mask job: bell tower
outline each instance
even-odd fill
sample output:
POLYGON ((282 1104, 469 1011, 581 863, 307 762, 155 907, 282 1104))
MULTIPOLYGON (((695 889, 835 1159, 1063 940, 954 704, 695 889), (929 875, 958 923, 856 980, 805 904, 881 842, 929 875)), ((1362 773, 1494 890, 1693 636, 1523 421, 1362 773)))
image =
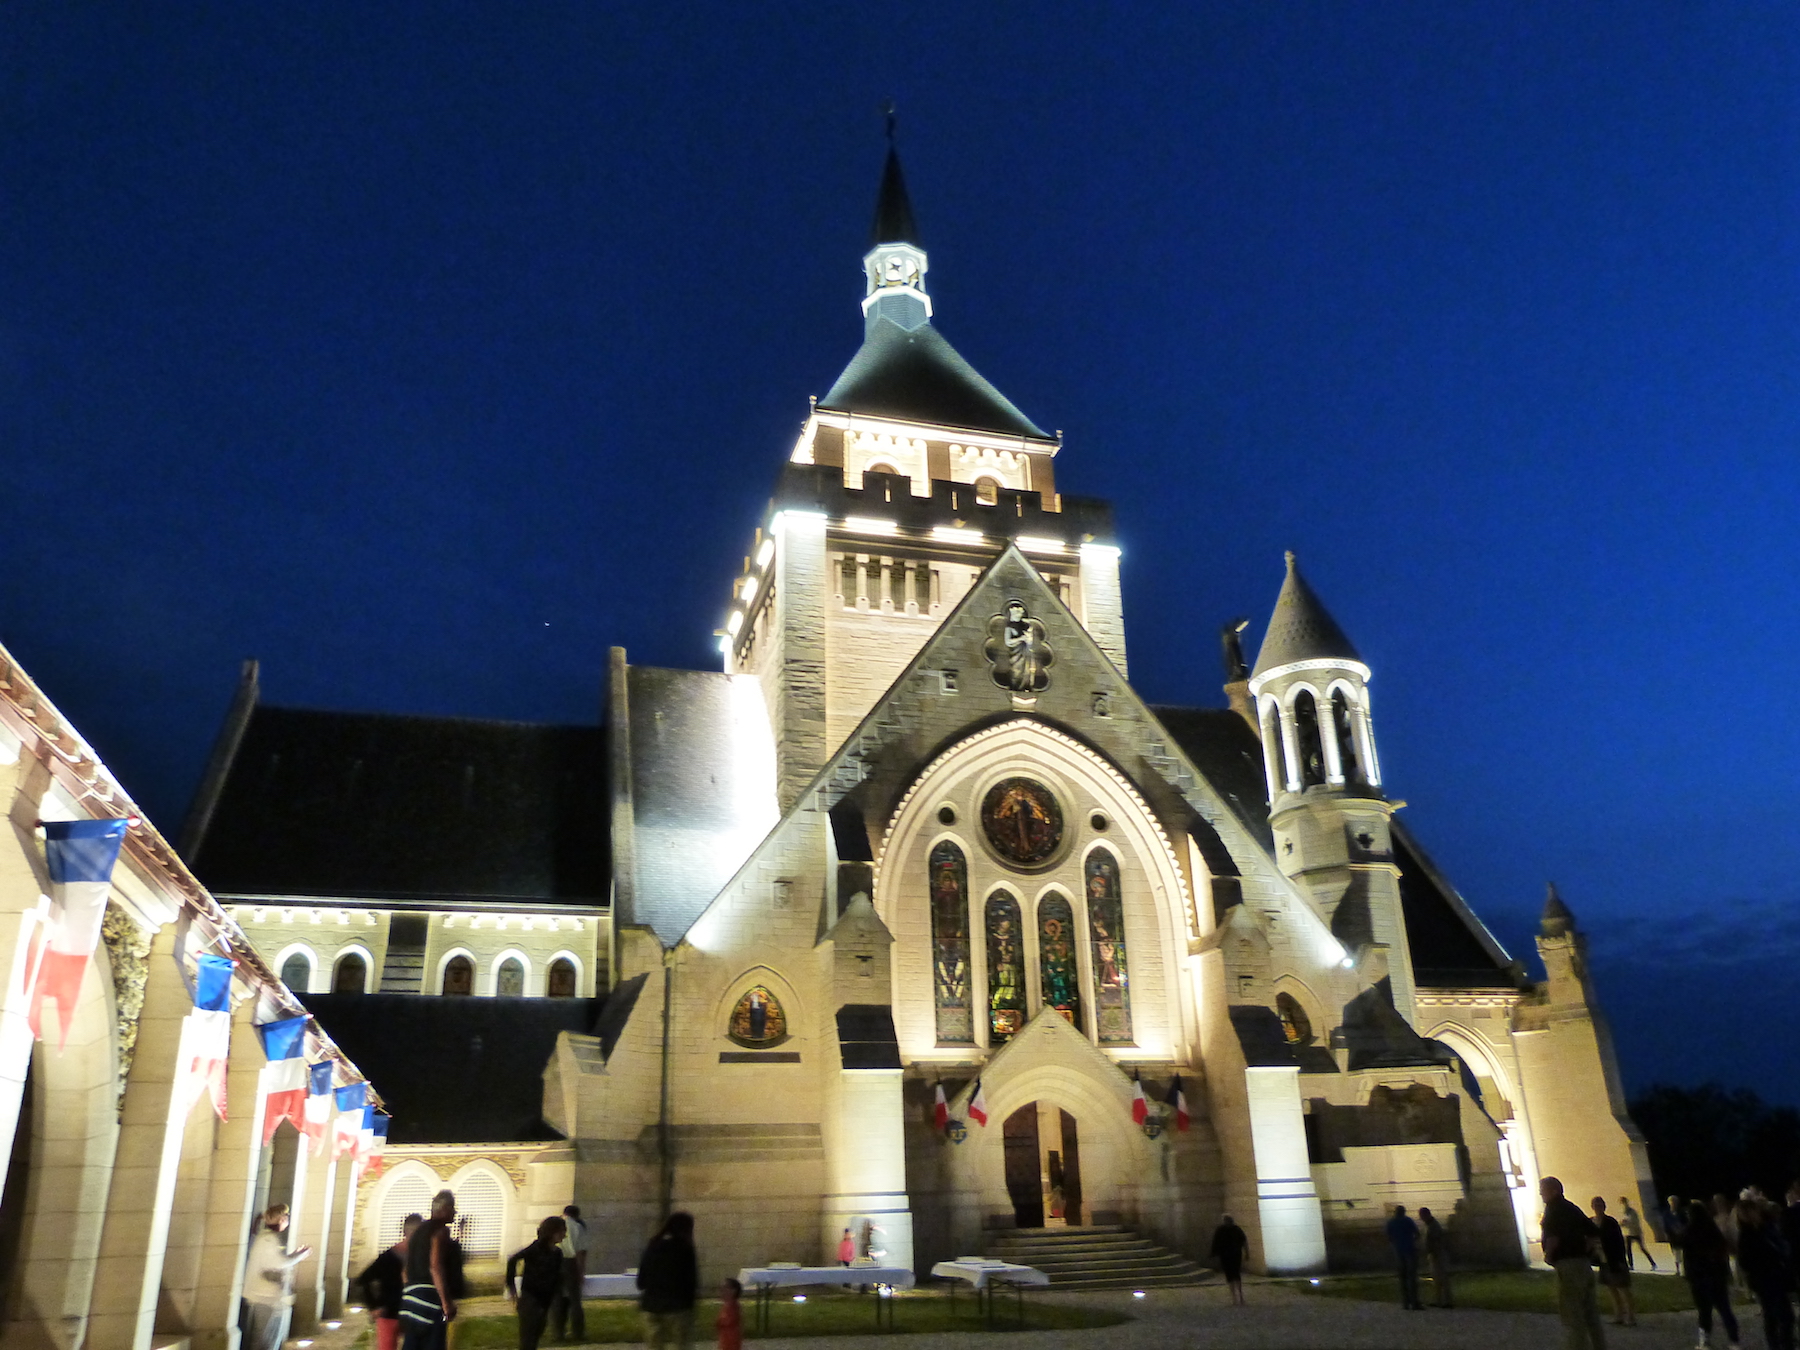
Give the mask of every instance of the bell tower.
POLYGON ((1306 891, 1368 984, 1388 980, 1395 1008, 1410 1022, 1414 1022, 1414 987, 1390 832, 1393 807, 1385 798, 1369 708, 1370 669, 1298 569, 1294 553, 1288 552, 1286 575, 1248 685, 1262 739, 1276 858, 1283 871, 1306 891))

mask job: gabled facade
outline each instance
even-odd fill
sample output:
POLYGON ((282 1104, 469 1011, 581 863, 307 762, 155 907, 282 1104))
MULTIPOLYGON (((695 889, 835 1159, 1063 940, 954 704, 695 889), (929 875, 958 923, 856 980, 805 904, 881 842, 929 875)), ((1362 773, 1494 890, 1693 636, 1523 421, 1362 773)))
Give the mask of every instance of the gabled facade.
MULTIPOLYGON (((1527 1257, 1538 1173, 1557 1170, 1576 1194, 1649 1195, 1644 1154, 1625 1112, 1571 921, 1555 916, 1542 945, 1551 980, 1529 982, 1398 821, 1386 796, 1365 663, 1292 560, 1253 670, 1228 629, 1223 707, 1149 707, 1129 685, 1118 541, 1109 505, 1056 490, 1061 445, 974 371, 937 330, 917 223, 891 151, 864 268, 863 347, 805 421, 730 592, 717 673, 637 667, 613 651, 603 728, 563 769, 605 779, 591 829, 523 847, 605 859, 605 898, 464 894, 442 910, 512 931, 534 916, 592 923, 592 1018, 556 1034, 542 1078, 541 1121, 567 1146, 531 1203, 547 1204, 553 1175, 596 1222, 592 1268, 623 1269, 662 1212, 694 1212, 708 1269, 829 1257, 847 1227, 865 1248, 915 1267, 982 1248, 995 1229, 1117 1223, 1196 1255, 1223 1211, 1245 1225, 1261 1269, 1305 1272, 1380 1261, 1389 1206, 1427 1204, 1449 1220, 1465 1257, 1503 1263, 1527 1257), (1185 1130, 1168 1107, 1178 1079, 1190 1108, 1185 1130)), ((231 889, 273 945, 294 940, 265 916, 351 907, 391 934, 394 914, 435 904, 423 891, 401 904, 355 876, 286 891, 282 909, 251 867, 231 889)), ((226 766, 213 812, 259 840, 290 838, 282 811, 253 796, 254 774, 226 766)), ((440 796, 472 769, 445 756, 417 785, 440 796)), ((516 792, 541 793, 549 762, 519 760, 516 792)), ((529 1021, 523 1003, 496 1000, 495 1030, 529 1021)), ((485 848, 522 854, 488 819, 485 848)), ((348 803, 350 768, 337 766, 332 791, 348 803)), ((450 997, 426 978, 411 997, 450 997)))

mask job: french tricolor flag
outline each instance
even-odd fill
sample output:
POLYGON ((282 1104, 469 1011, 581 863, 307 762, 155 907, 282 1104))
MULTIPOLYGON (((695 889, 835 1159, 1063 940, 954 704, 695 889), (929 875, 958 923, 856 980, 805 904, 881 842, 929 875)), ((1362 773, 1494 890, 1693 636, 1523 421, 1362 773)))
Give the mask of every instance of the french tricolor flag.
POLYGON ((226 1120, 226 1093, 231 1031, 230 993, 234 963, 227 958, 204 953, 196 958, 194 1007, 183 1024, 179 1063, 178 1104, 184 1115, 203 1091, 210 1095, 216 1115, 226 1120))
POLYGON ((1170 1099, 1175 1111, 1176 1125, 1178 1131, 1184 1132, 1188 1130, 1190 1122, 1190 1114, 1181 1076, 1177 1074, 1173 1082, 1170 1099))
POLYGON ((268 1061, 262 1072, 265 1103, 263 1142, 266 1147, 283 1120, 291 1120, 297 1129, 303 1129, 308 1085, 307 1066, 304 1056, 306 1026, 311 1017, 303 1015, 259 1025, 257 1029, 268 1061))
POLYGON ((968 1110, 969 1117, 985 1127, 988 1120, 988 1113, 982 1081, 978 1077, 968 1110))
POLYGON ((365 1131, 368 1141, 366 1153, 359 1157, 357 1163, 359 1175, 365 1170, 370 1177, 379 1176, 382 1170, 382 1156, 388 1132, 390 1117, 369 1106, 366 1110, 366 1120, 365 1131))
POLYGON ((1140 1080, 1134 1076, 1133 1083, 1133 1093, 1131 1107, 1131 1113, 1133 1121, 1140 1126, 1144 1124, 1148 1115, 1148 1103, 1140 1080))
POLYGON ((44 1001, 55 1000, 60 1025, 59 1052, 66 1044, 83 976, 98 942, 113 870, 129 823, 125 818, 46 822, 46 864, 51 887, 50 906, 31 979, 28 1024, 35 1037, 43 1040, 42 1021, 44 1001))
POLYGON ((308 1091, 301 1124, 302 1131, 311 1141, 311 1152, 316 1156, 322 1153, 333 1101, 332 1081, 334 1064, 328 1060, 311 1066, 308 1072, 308 1091))
POLYGON ((949 1119, 948 1104, 943 1086, 941 1081, 936 1084, 934 1102, 934 1120, 936 1128, 940 1132, 947 1130, 949 1119))
POLYGON ((354 1153, 364 1118, 366 1103, 366 1086, 360 1082, 336 1089, 335 1095, 337 1111, 332 1157, 336 1159, 347 1153, 354 1153))

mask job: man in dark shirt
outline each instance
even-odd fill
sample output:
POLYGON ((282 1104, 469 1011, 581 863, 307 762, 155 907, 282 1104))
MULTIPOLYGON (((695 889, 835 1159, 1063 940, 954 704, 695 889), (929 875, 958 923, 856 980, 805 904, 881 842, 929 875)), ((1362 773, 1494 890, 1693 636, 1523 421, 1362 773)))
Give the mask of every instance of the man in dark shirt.
POLYGON ((510 1256, 505 1269, 505 1293, 516 1304, 519 1324, 520 1350, 537 1350, 552 1304, 564 1287, 564 1257, 562 1246, 566 1231, 565 1219, 550 1215, 539 1223, 536 1240, 510 1256))
POLYGON ((1404 1206, 1396 1206, 1393 1214, 1386 1226, 1386 1234, 1395 1252, 1403 1308, 1410 1310, 1423 1310, 1419 1296, 1418 1265, 1418 1228, 1408 1215, 1404 1206))
POLYGON ((1596 1196, 1591 1203, 1593 1221, 1598 1230, 1601 1253, 1599 1282, 1608 1288, 1614 1311, 1614 1325, 1636 1326, 1627 1241, 1621 1223, 1608 1213, 1605 1198, 1596 1196))
POLYGON ((1599 1313, 1590 1246, 1597 1242, 1598 1230, 1582 1211, 1565 1197, 1562 1182, 1551 1175, 1540 1180, 1539 1191, 1545 1206, 1541 1224, 1543 1256, 1557 1274, 1559 1313, 1564 1326, 1566 1350, 1604 1350, 1604 1336, 1599 1313))

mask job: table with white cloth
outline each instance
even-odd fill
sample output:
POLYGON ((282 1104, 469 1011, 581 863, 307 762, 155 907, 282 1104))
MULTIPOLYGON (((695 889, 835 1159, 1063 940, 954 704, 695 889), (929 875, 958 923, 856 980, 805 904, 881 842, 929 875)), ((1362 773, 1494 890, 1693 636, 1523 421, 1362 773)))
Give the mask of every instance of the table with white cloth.
MULTIPOLYGON (((932 1267, 931 1275, 970 1283, 977 1293, 978 1314, 985 1300, 987 1320, 992 1325, 994 1310, 994 1290, 1000 1286, 1009 1286, 1015 1288, 1020 1325, 1023 1325, 1023 1291, 1028 1286, 1047 1286, 1050 1282, 1049 1275, 1037 1268, 1000 1261, 974 1258, 961 1258, 954 1261, 939 1262, 932 1267)), ((955 1285, 952 1285, 952 1320, 954 1323, 955 1285)))
MULTIPOLYGON (((768 1324, 768 1307, 774 1288, 811 1285, 841 1285, 891 1286, 896 1289, 911 1289, 915 1283, 914 1272, 907 1268, 875 1265, 793 1266, 742 1268, 738 1275, 739 1283, 756 1297, 757 1328, 766 1332, 768 1324)), ((888 1323, 892 1326, 892 1302, 877 1289, 875 1313, 877 1327, 882 1323, 882 1305, 888 1304, 888 1323)))
POLYGON ((637 1276, 635 1272, 619 1274, 605 1273, 587 1274, 583 1281, 583 1296, 589 1298, 636 1298, 639 1292, 637 1285, 637 1276))

